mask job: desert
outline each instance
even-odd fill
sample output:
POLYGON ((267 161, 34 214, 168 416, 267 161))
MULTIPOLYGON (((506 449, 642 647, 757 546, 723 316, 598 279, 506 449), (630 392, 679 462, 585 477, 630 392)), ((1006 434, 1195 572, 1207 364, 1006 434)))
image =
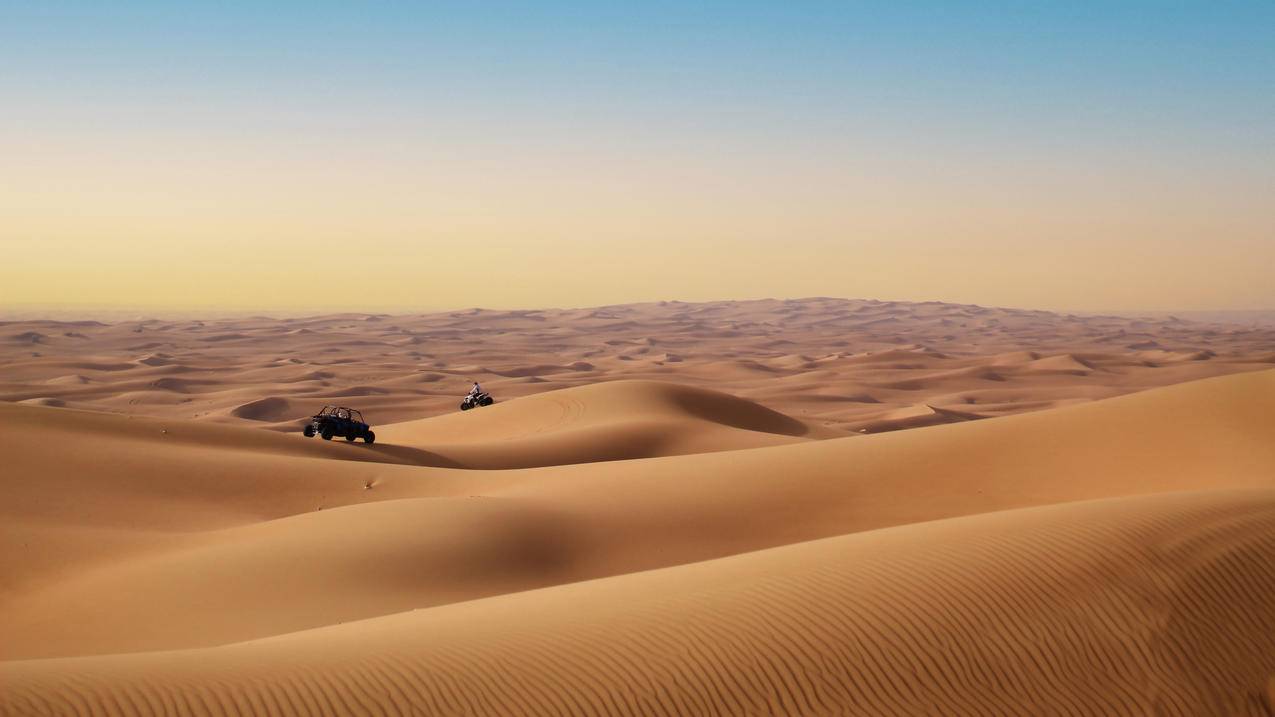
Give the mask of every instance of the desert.
POLYGON ((445 717, 456 716, 1275 717, 1275 1, 1210 2, 522 2, 0 2, 0 717, 445 717))
POLYGON ((9 714, 1025 713, 1264 713, 1271 701, 1275 500, 1275 330, 1257 325, 1035 312, 950 304, 809 299, 628 305, 582 310, 78 323, 21 320, 3 324, 3 590, 0 594, 0 709, 9 714), (376 445, 303 438, 301 424, 324 403, 356 405, 376 424, 376 445), (462 413, 455 403, 478 380, 497 404, 462 413))

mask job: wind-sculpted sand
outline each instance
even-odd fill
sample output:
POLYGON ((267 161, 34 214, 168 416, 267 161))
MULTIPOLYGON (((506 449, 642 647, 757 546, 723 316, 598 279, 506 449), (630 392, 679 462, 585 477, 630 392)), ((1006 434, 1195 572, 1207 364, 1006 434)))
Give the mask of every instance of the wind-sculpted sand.
MULTIPOLYGON (((524 375, 484 381, 502 401, 464 414, 452 408, 468 370, 442 359, 413 373, 358 346, 343 348, 354 361, 317 368, 295 350, 250 369, 273 320, 235 320, 217 330, 226 352, 194 355, 168 344, 143 363, 110 352, 121 326, 78 327, 96 349, 55 357, 48 338, 5 366, 5 382, 69 391, 0 405, 0 714, 1273 714, 1275 668, 1275 375, 1264 330, 1163 320, 1150 329, 1161 348, 1093 351, 1079 330, 1062 351, 1068 317, 986 309, 1018 343, 968 330, 960 346, 874 344, 843 326, 822 335, 803 315, 907 312, 915 333, 931 332, 960 307, 816 301, 608 308, 605 321, 675 325, 674 312, 735 317, 798 308, 769 335, 741 328, 730 360, 725 337, 661 349, 659 360, 572 355, 588 335, 566 320, 483 313, 464 322, 494 331, 475 351, 516 344, 540 350, 528 373, 475 358, 489 369, 524 375), (376 421, 377 444, 326 442, 282 431, 318 401, 355 400, 376 421), (766 356, 761 344, 804 334, 806 343, 851 341, 836 359, 766 356), (943 390, 982 397, 986 380, 1001 385, 999 418, 941 399, 943 390), (181 389, 189 405, 119 401, 121 395, 181 389), (295 383, 329 382, 282 391, 284 370, 324 373, 295 383), (164 389, 124 374, 166 369, 164 389), (843 415, 845 402, 877 412, 843 415)), ((290 330, 333 349, 375 324, 441 321, 440 317, 302 320, 290 330)), ((1075 319, 1103 337, 1125 318, 1075 319)), ((594 349, 612 340, 595 328, 594 349)), ((424 341, 411 350, 445 352, 424 341)))
POLYGON ((353 403, 380 425, 454 412, 470 381, 479 381, 500 400, 621 378, 669 381, 730 393, 807 422, 847 432, 878 432, 1037 410, 1222 374, 1275 367, 1275 325, 1254 320, 1246 324, 1207 323, 1168 317, 1083 316, 954 304, 807 299, 701 303, 666 302, 571 310, 513 311, 472 310, 419 315, 345 315, 287 319, 255 318, 88 322, 0 321, 0 400, 296 430, 300 419, 329 403, 353 403))
POLYGON ((23 714, 73 714, 83 711, 153 714, 988 714, 1269 714, 1275 620, 1275 491, 1171 494, 1019 510, 849 535, 690 565, 497 597, 208 649, 6 663, 1 667, 9 710, 23 714))

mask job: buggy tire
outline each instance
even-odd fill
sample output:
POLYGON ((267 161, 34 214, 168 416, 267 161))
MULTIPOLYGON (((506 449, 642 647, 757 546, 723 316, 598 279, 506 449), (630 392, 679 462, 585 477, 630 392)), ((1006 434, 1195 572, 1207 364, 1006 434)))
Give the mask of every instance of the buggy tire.
POLYGON ((375 440, 375 433, 369 430, 364 434, 364 440, 366 444, 373 444, 375 440))
POLYGON ((348 442, 353 442, 357 439, 357 434, 349 433, 344 436, 348 442))
POLYGON ((311 425, 306 425, 303 430, 303 435, 308 438, 312 438, 315 434, 314 427, 311 425))
POLYGON ((329 427, 325 427, 321 433, 321 437, 325 440, 331 440, 333 436, 333 430, 329 427))

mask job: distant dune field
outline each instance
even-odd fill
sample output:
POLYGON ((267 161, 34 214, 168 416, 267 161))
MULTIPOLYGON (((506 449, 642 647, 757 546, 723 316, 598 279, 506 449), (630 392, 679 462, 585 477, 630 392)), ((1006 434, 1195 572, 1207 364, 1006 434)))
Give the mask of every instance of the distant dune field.
POLYGON ((242 424, 291 431, 325 403, 346 403, 362 409, 378 425, 454 412, 470 381, 479 381, 500 400, 616 379, 646 379, 698 386, 751 400, 804 422, 844 432, 878 432, 1038 410, 1216 375, 1275 367, 1275 325, 1197 322, 1166 316, 1147 318, 1072 315, 953 304, 806 299, 699 303, 668 302, 570 310, 516 311, 473 310, 409 316, 349 315, 286 319, 162 320, 115 322, 0 321, 0 401, 242 424))
POLYGON ((0 715, 823 714, 1275 714, 1275 330, 1161 318, 1078 317, 967 306, 814 299, 703 304, 652 304, 584 310, 91 324, 25 321, 0 327, 0 715), (327 402, 361 407, 379 434, 372 445, 302 438, 299 420, 327 402), (455 406, 473 378, 495 393, 497 405, 461 413, 455 406))

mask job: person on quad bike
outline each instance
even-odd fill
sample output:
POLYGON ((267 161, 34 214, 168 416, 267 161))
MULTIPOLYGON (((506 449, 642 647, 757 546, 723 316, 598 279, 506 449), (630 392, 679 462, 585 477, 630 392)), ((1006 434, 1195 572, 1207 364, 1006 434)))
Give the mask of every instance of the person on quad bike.
POLYGON ((489 394, 485 393, 477 381, 474 381, 470 391, 461 402, 460 407, 463 411, 469 410, 473 408, 492 405, 494 401, 489 394))

